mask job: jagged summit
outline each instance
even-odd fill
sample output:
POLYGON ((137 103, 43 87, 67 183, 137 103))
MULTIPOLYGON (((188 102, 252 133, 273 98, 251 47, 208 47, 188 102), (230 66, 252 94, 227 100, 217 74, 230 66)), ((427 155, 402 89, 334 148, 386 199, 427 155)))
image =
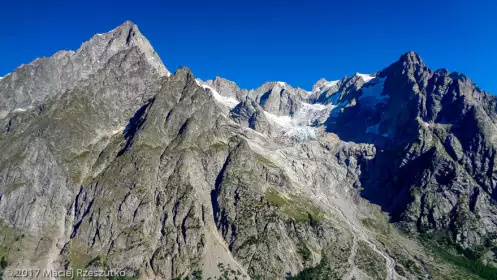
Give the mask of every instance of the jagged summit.
POLYGON ((377 76, 382 77, 390 76, 395 75, 408 75, 412 76, 414 75, 418 75, 423 72, 430 74, 431 70, 426 66, 420 56, 416 52, 410 51, 400 56, 398 60, 383 70, 379 72, 377 76))
MULTIPOLYGON (((0 256, 8 261, 8 269, 41 269, 57 271, 76 269, 124 271, 128 277, 147 279, 198 278, 198 273, 210 279, 229 274, 239 278, 300 279, 310 271, 312 279, 439 279, 437 275, 461 275, 460 279, 474 279, 453 266, 439 262, 413 235, 405 236, 387 221, 391 218, 405 229, 445 237, 468 253, 485 246, 486 253, 496 249, 497 215, 496 193, 497 155, 495 99, 479 93, 472 83, 455 73, 430 71, 415 52, 408 52, 378 74, 357 74, 334 81, 319 79, 311 93, 282 82, 268 82, 253 90, 240 89, 236 83, 219 77, 205 81, 195 78, 190 68, 181 67, 171 76, 147 40, 133 22, 127 21, 111 31, 93 36, 76 51, 61 51, 49 58, 41 58, 19 68, 0 80, 0 256)), ((478 261, 490 263, 497 261, 496 255, 484 254, 478 261)))
POLYGON ((97 34, 88 41, 82 44, 82 46, 78 49, 77 53, 82 53, 86 55, 89 55, 97 61, 111 56, 124 49, 136 48, 145 55, 148 60, 157 70, 159 74, 169 76, 170 72, 166 68, 146 37, 141 33, 136 24, 128 20, 114 29, 104 34, 97 34))
POLYGON ((404 62, 411 64, 417 64, 424 65, 424 63, 420 56, 415 52, 414 51, 410 51, 405 53, 400 57, 399 61, 404 62))
POLYGON ((84 80, 118 60, 141 61, 147 64, 158 76, 169 76, 170 74, 149 42, 141 33, 136 25, 129 20, 106 34, 98 34, 82 44, 78 51, 60 51, 47 58, 39 58, 28 64, 19 66, 15 71, 5 76, 0 82, 0 118, 4 117, 10 112, 16 109, 26 110, 41 104, 57 93, 72 89, 78 83, 84 80))

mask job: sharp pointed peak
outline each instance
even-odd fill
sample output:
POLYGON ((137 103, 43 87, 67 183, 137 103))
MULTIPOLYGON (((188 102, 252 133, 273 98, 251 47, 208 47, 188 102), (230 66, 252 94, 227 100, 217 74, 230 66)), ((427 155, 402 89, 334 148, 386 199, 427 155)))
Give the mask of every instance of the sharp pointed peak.
POLYGON ((379 72, 377 76, 381 77, 390 76, 396 73, 412 73, 418 69, 423 70, 430 71, 421 58, 417 53, 413 51, 409 51, 401 55, 398 60, 386 68, 379 72))
POLYGON ((337 86, 340 84, 341 80, 328 80, 324 78, 320 78, 314 85, 313 84, 312 91, 316 91, 324 89, 328 89, 328 88, 337 86))
POLYGON ((412 51, 407 51, 409 52, 404 53, 399 59, 400 62, 404 63, 404 62, 412 65, 413 64, 417 64, 424 65, 423 61, 420 56, 416 52, 412 51))
POLYGON ((216 77, 212 80, 208 80, 208 81, 212 81, 214 83, 225 83, 229 84, 236 85, 236 82, 233 81, 219 76, 214 76, 216 77))
POLYGON ((361 78, 364 82, 369 82, 371 80, 375 78, 375 76, 371 74, 365 74, 357 72, 354 74, 354 78, 355 77, 361 78))
POLYGON ((159 74, 169 76, 170 72, 166 68, 146 37, 141 33, 136 24, 128 20, 127 20, 112 30, 102 34, 96 34, 89 40, 82 44, 78 51, 79 52, 84 52, 88 53, 92 56, 99 57, 102 52, 107 52, 111 56, 121 50, 133 48, 137 48, 145 55, 148 60, 157 70, 159 74))
POLYGON ((128 33, 128 34, 132 32, 134 33, 134 36, 143 36, 143 35, 140 31, 137 25, 129 20, 126 21, 109 32, 109 33, 114 32, 121 32, 128 33))

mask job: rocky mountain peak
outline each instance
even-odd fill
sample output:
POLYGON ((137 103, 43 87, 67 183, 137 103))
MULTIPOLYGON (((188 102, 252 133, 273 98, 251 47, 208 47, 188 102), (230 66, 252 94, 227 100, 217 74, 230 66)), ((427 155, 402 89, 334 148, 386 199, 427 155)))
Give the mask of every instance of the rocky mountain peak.
POLYGON ((413 77, 417 77, 418 80, 420 76, 422 76, 422 72, 431 73, 431 70, 425 65, 423 61, 418 54, 412 51, 409 51, 401 56, 398 61, 395 62, 385 69, 378 74, 379 77, 393 76, 402 75, 407 75, 413 77))
POLYGON ((401 56, 399 60, 400 61, 404 64, 412 65, 417 64, 424 66, 425 66, 424 62, 423 61, 419 55, 415 52, 413 51, 409 51, 401 56))
MULTIPOLYGON (((301 279, 310 274, 309 279, 439 279, 436 275, 459 275, 460 271, 439 261, 416 240, 415 231, 442 237, 445 245, 451 242, 485 262, 497 264, 497 187, 496 98, 479 90, 466 76, 444 70, 430 71, 416 53, 408 52, 382 71, 374 74, 357 74, 334 81, 320 79, 309 92, 284 82, 269 82, 249 91, 224 78, 201 81, 186 67, 179 68, 172 77, 150 44, 134 23, 127 21, 112 31, 94 36, 76 51, 63 51, 21 67, 0 80, 0 254, 9 269, 76 269, 125 271, 127 277, 146 279, 190 278, 192 273, 213 279, 225 274, 246 279, 301 279), (402 235, 398 227, 414 234, 402 235), (400 227, 388 224, 388 218, 400 227)), ((460 279, 475 279, 462 273, 460 279)))
POLYGON ((120 51, 132 48, 137 48, 140 52, 144 54, 147 59, 157 71, 161 75, 169 76, 170 72, 166 68, 148 40, 142 34, 138 28, 138 26, 130 21, 127 21, 109 32, 102 34, 97 34, 88 41, 84 43, 78 51, 78 53, 88 55, 98 62, 105 58, 108 58, 120 51))
POLYGON ((15 110, 27 110, 42 104, 53 96, 71 89, 94 74, 119 60, 122 62, 126 60, 128 65, 139 62, 146 65, 155 74, 159 76, 169 76, 170 74, 149 42, 141 33, 136 25, 129 21, 127 21, 111 31, 104 34, 97 34, 85 43, 76 51, 60 51, 48 58, 39 58, 28 64, 19 66, 15 71, 0 80, 0 120, 15 110))

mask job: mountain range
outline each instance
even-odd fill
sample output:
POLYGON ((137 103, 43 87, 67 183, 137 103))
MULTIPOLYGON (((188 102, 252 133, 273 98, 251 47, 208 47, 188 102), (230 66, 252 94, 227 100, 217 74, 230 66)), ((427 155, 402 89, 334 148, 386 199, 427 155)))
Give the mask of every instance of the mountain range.
MULTIPOLYGON (((50 57, 36 59, 0 79, 0 249, 2 278, 15 279, 18 271, 115 271, 120 277, 106 275, 108 279, 497 279, 497 107, 496 97, 478 88, 467 76, 444 69, 430 70, 415 52, 404 53, 395 63, 373 74, 357 74, 335 81, 319 79, 310 92, 281 81, 268 82, 255 89, 241 89, 236 83, 220 77, 205 81, 195 78, 191 70, 183 67, 171 73, 135 24, 128 21, 108 33, 95 35, 76 51, 60 51, 50 57)), ((44 278, 31 273, 27 278, 44 278)))

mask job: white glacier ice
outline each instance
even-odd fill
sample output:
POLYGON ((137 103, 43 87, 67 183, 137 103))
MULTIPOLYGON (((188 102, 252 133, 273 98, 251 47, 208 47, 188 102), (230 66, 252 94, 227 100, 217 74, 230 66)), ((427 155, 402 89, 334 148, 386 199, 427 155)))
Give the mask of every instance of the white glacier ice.
MULTIPOLYGON (((215 100, 231 109, 235 107, 239 104, 239 101, 234 98, 230 97, 223 96, 216 91, 216 90, 209 86, 205 84, 201 84, 204 89, 205 90, 209 89, 211 92, 215 100)), ((197 83, 199 82, 197 81, 196 81, 197 83)))
POLYGON ((363 79, 366 83, 375 78, 376 77, 371 76, 370 74, 366 74, 356 73, 356 75, 363 79))
POLYGON ((390 97, 386 95, 382 95, 384 87, 385 78, 375 78, 373 80, 362 88, 362 95, 358 97, 359 102, 365 105, 369 106, 373 106, 379 103, 388 103, 390 97))
POLYGON ((335 106, 330 105, 316 104, 302 103, 303 106, 295 113, 293 117, 287 116, 278 116, 268 112, 264 112, 268 120, 280 127, 284 136, 295 138, 301 141, 316 139, 318 132, 318 128, 313 126, 314 123, 323 117, 327 117, 329 113, 335 106))
POLYGON ((371 126, 367 127, 365 133, 367 134, 369 133, 377 135, 379 134, 379 124, 378 124, 371 126))

